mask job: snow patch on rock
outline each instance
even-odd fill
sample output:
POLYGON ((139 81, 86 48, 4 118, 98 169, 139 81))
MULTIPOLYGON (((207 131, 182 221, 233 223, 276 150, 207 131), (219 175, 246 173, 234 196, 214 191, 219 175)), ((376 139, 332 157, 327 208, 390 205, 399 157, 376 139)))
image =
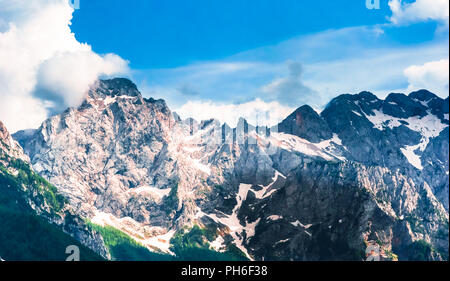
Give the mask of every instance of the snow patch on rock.
POLYGON ((170 249, 171 246, 170 240, 176 232, 173 230, 168 230, 158 227, 152 227, 143 225, 129 217, 118 218, 109 213, 105 213, 100 211, 96 211, 94 217, 91 219, 92 223, 102 226, 111 226, 125 233, 138 242, 145 246, 151 251, 161 252, 173 255, 175 254, 170 249))
POLYGON ((405 146, 405 148, 400 148, 401 151, 405 156, 408 160, 409 163, 418 169, 421 170, 423 169, 420 156, 415 153, 414 151, 419 148, 420 148, 421 144, 417 144, 419 145, 409 146, 405 146))

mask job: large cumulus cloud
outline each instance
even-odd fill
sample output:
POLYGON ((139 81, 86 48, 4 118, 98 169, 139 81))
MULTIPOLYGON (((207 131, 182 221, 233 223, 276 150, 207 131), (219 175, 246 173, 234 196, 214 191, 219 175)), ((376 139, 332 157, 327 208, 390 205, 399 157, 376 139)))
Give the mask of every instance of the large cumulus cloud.
POLYGON ((443 59, 441 60, 428 62, 422 65, 413 65, 405 69, 404 74, 407 78, 409 83, 408 91, 411 91, 421 89, 427 89, 440 96, 444 98, 448 97, 449 93, 449 59, 443 59))
POLYGON ((95 53, 88 44, 78 42, 70 28, 73 10, 68 1, 62 0, 0 0, 0 58, 0 118, 6 125, 10 131, 28 128, 37 127, 48 115, 65 107, 78 105, 82 100, 87 88, 100 76, 105 75, 122 74, 128 71, 128 63, 118 56, 113 54, 100 55, 95 53))
POLYGON ((393 23, 401 25, 430 20, 442 21, 448 28, 449 16, 449 0, 417 0, 412 2, 403 0, 390 0, 388 4, 392 12, 392 15, 390 19, 393 23))

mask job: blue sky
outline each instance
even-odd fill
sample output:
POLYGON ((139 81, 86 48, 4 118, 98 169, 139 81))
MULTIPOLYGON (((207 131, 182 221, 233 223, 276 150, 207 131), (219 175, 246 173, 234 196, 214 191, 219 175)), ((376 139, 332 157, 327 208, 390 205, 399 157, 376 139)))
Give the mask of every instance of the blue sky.
POLYGON ((233 126, 240 116, 250 119, 270 111, 270 124, 277 123, 302 104, 309 104, 319 112, 334 96, 368 90, 382 98, 393 91, 407 93, 424 87, 443 97, 448 96, 449 34, 449 0, 379 0, 380 9, 367 9, 366 0, 243 0, 79 0, 80 9, 73 9, 66 0, 0 0, 0 96, 9 102, 0 104, 0 117, 12 131, 38 126, 45 118, 70 106, 79 105, 89 87, 97 78, 123 76, 131 78, 138 86, 144 96, 165 99, 170 108, 184 117, 193 117, 200 120, 214 117, 233 126))
MULTIPOLYGON (((80 9, 75 11, 72 29, 79 41, 91 44, 96 52, 102 53, 113 52, 129 60, 131 67, 140 69, 174 67, 198 61, 221 59, 243 51, 277 43, 295 37, 318 32, 329 29, 336 29, 353 26, 368 25, 383 23, 390 14, 386 1, 381 2, 381 10, 367 10, 364 1, 358 0, 333 1, 325 0, 306 1, 292 0, 194 0, 190 1, 170 0, 135 0, 131 1, 111 0, 94 0, 92 1, 81 1, 80 9)), ((429 39, 429 34, 433 32, 433 27, 419 28, 417 36, 424 40, 429 39)), ((410 39, 399 36, 399 41, 407 41, 410 39)))
MULTIPOLYGON (((310 1, 288 0, 227 0, 162 1, 152 0, 123 2, 118 0, 81 1, 81 9, 75 11, 71 27, 78 41, 90 44, 97 53, 114 53, 129 61, 131 78, 137 82, 144 95, 166 99, 170 106, 184 115, 196 115, 197 108, 210 108, 200 118, 205 118, 221 110, 220 106, 230 104, 237 105, 255 101, 280 103, 288 111, 306 103, 310 104, 319 111, 334 96, 347 92, 354 93, 364 90, 372 91, 382 97, 393 91, 407 91, 424 84, 413 86, 404 72, 408 67, 448 58, 448 20, 429 17, 416 19, 405 10, 413 1, 402 1, 403 14, 393 11, 387 0, 380 0, 380 9, 367 9, 365 0, 330 1, 326 0, 310 1), (298 68, 300 73, 293 75, 291 70, 298 68), (400 20, 395 24, 394 16, 400 20)), ((444 96, 449 83, 434 90, 444 96)))

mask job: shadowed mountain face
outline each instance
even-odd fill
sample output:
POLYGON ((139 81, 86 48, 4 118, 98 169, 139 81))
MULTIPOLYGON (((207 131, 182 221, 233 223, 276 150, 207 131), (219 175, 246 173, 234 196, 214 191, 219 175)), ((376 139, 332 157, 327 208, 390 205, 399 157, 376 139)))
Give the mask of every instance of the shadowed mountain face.
POLYGON ((74 212, 98 227, 115 227, 147 249, 168 255, 182 255, 188 251, 224 251, 229 259, 282 260, 360 260, 365 258, 366 245, 374 241, 380 245, 385 259, 411 260, 420 257, 431 260, 448 259, 448 99, 444 100, 425 90, 407 94, 391 94, 383 101, 367 91, 354 95, 345 94, 334 98, 320 114, 307 105, 300 107, 278 125, 278 130, 255 127, 242 118, 236 128, 230 128, 213 119, 205 121, 182 120, 168 108, 164 101, 143 98, 134 84, 126 79, 101 80, 93 86, 81 106, 70 109, 45 121, 37 130, 16 133, 14 137, 21 143, 35 171, 56 186, 74 212))
POLYGON ((324 119, 322 119, 309 105, 304 105, 296 110, 278 125, 279 132, 282 132, 300 137, 314 143, 318 143, 322 140, 326 140, 332 138, 332 133, 324 119))

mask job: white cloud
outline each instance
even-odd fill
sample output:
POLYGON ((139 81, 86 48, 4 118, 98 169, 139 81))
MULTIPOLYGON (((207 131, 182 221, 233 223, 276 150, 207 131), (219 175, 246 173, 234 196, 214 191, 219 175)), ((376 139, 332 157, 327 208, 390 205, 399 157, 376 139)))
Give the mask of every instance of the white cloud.
POLYGON ((78 42, 70 29, 73 10, 66 0, 0 0, 0 15, 3 19, 0 29, 0 118, 11 131, 33 127, 37 127, 47 116, 50 110, 55 110, 55 106, 76 106, 81 100, 88 86, 92 83, 101 75, 108 75, 127 72, 127 63, 119 57, 113 54, 101 55, 94 53, 89 45, 78 42))
POLYGON ((108 54, 102 57, 90 51, 80 51, 78 52, 70 52, 57 54, 50 59, 41 64, 38 71, 37 84, 35 95, 44 100, 50 100, 60 103, 56 105, 57 109, 63 108, 69 106, 75 106, 81 103, 90 85, 95 82, 100 74, 109 75, 120 73, 127 69, 127 63, 115 54, 108 54))
POLYGON ((449 18, 449 0, 417 0, 411 3, 407 3, 403 0, 389 0, 389 6, 392 12, 392 15, 390 19, 394 24, 398 24, 400 25, 429 20, 435 20, 443 22, 448 26, 449 18))
POLYGON ((240 117, 245 118, 251 125, 265 125, 272 126, 277 124, 294 111, 294 108, 281 105, 278 101, 269 102, 265 102, 260 99, 256 99, 249 102, 238 104, 224 104, 207 101, 190 101, 175 110, 183 119, 191 117, 199 121, 214 118, 226 123, 231 127, 235 127, 240 117))
POLYGON ((407 78, 409 83, 408 90, 409 91, 421 89, 426 89, 444 98, 448 97, 449 93, 449 59, 441 59, 443 60, 428 62, 422 65, 414 65, 409 67, 404 70, 404 74, 407 78))

